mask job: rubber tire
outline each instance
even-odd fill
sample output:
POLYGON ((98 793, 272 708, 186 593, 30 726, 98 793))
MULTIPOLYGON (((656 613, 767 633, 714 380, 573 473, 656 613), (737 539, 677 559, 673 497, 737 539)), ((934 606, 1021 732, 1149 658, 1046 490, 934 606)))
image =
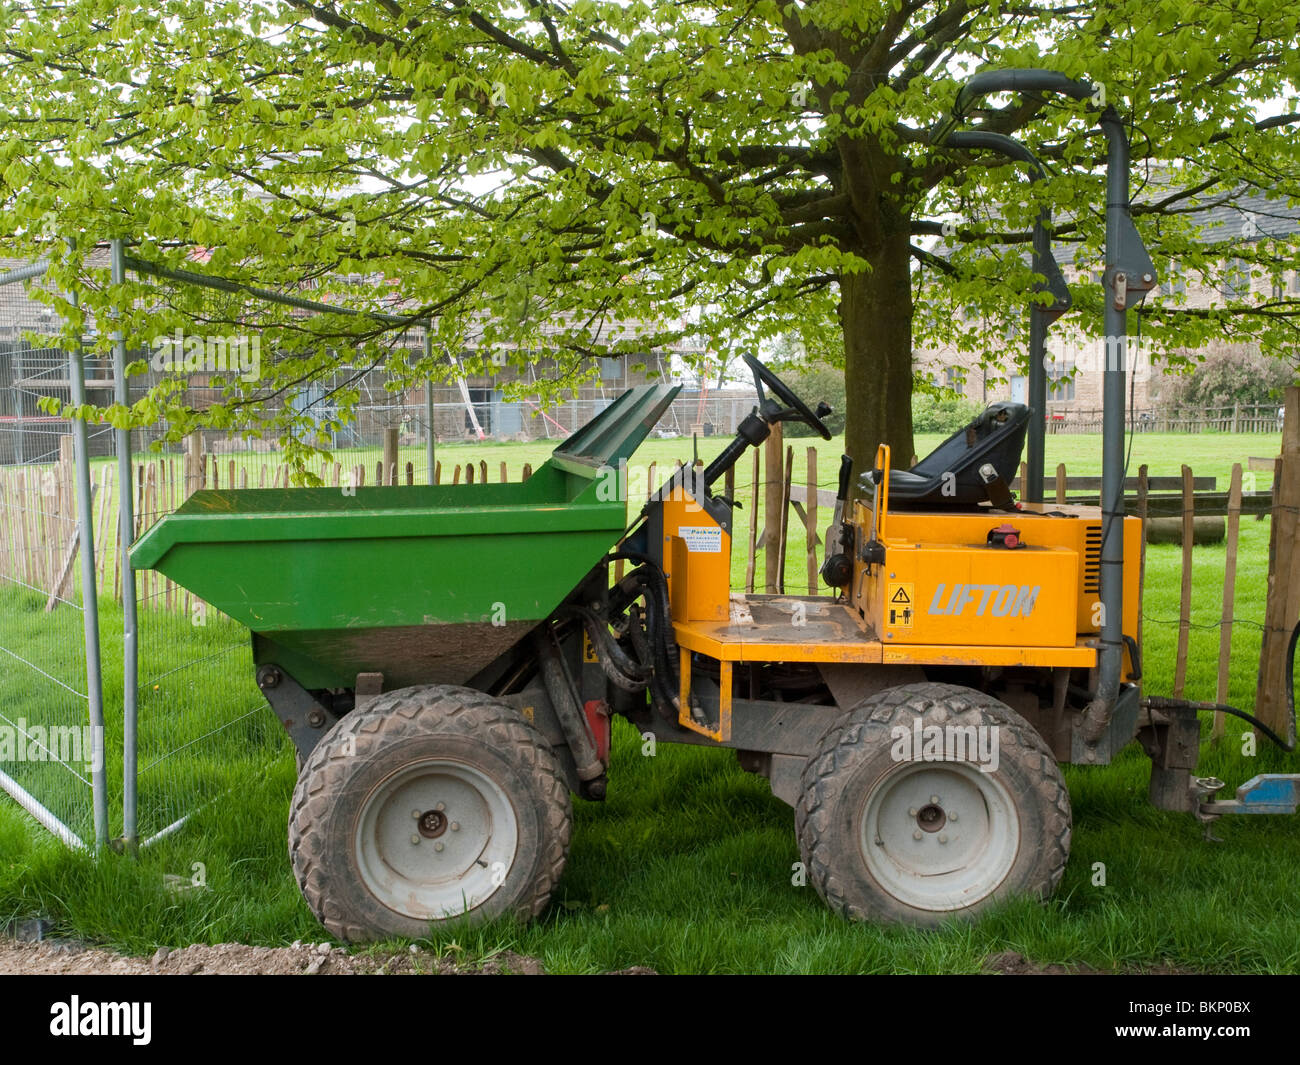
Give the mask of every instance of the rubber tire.
POLYGON ((289 816, 289 848, 292 865, 304 899, 324 926, 344 942, 361 942, 390 936, 419 937, 440 921, 400 914, 378 900, 365 886, 355 859, 355 836, 365 800, 375 786, 407 764, 429 757, 455 757, 491 777, 507 794, 517 822, 518 840, 515 856, 501 886, 481 904, 451 920, 478 923, 508 914, 526 921, 542 912, 563 871, 571 837, 572 809, 569 791, 556 757, 542 735, 516 711, 473 689, 433 685, 395 690, 341 719, 313 750, 295 788, 289 816))
POLYGON ((1060 883, 1068 858, 1071 834, 1070 797, 1056 762, 1042 738, 1021 716, 993 697, 963 686, 926 682, 888 689, 866 698, 824 734, 802 773, 800 798, 796 806, 796 829, 802 857, 810 880, 829 908, 852 920, 934 926, 954 917, 969 918, 1002 900, 1019 894, 1048 898, 1060 883), (999 725, 999 767, 988 776, 999 780, 1010 794, 1020 821, 1019 847, 1009 871, 992 893, 968 906, 942 911, 920 908, 894 896, 872 876, 861 853, 860 828, 868 797, 887 771, 899 764, 891 757, 892 729, 900 725, 911 729, 918 716, 922 724, 999 725))

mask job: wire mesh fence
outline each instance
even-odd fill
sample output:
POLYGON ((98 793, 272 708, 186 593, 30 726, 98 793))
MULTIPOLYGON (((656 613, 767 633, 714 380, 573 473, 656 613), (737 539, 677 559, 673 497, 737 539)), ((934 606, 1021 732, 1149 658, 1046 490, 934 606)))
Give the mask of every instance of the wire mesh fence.
MULTIPOLYGON (((0 312, 0 465, 48 464, 59 460, 60 439, 69 432, 69 422, 42 409, 41 399, 71 400, 71 386, 67 351, 31 340, 31 330, 52 327, 42 307, 25 302, 18 311, 10 301, 7 316, 0 312)), ((102 387, 110 372, 103 359, 87 358, 85 368, 92 400, 106 400, 102 387)), ((104 426, 88 427, 89 452, 93 457, 112 454, 112 429, 104 426)))
POLYGON ((250 642, 246 629, 194 599, 187 614, 157 610, 142 610, 140 617, 141 682, 138 696, 138 835, 144 846, 181 828, 198 811, 240 790, 278 759, 289 756, 291 743, 255 685, 250 642))
POLYGON ((0 469, 0 690, 6 694, 0 702, 0 785, 44 826, 71 846, 84 846, 93 836, 92 772, 104 749, 103 735, 96 736, 91 725, 86 666, 83 590, 77 568, 70 565, 76 530, 75 509, 68 497, 67 482, 46 468, 0 469))
MULTIPOLYGON (((75 359, 49 338, 58 331, 60 320, 51 307, 25 297, 18 285, 0 285, 0 518, 0 691, 0 785, 36 820, 67 845, 80 848, 104 839, 103 797, 105 746, 97 624, 97 600, 78 558, 84 535, 77 518, 89 501, 79 498, 76 456, 87 460, 86 433, 80 453, 64 422, 42 408, 43 396, 67 403, 85 400, 84 380, 101 372, 99 364, 88 365, 79 351, 75 359)), ((41 270, 28 271, 29 284, 41 285, 41 270)), ((99 434, 93 445, 102 449, 107 437, 99 434)))

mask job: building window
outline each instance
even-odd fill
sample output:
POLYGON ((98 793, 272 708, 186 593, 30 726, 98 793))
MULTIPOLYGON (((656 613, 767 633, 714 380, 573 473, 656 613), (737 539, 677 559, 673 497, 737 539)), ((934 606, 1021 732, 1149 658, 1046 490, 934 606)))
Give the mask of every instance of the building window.
POLYGON ((1073 367, 1066 369, 1054 369, 1048 372, 1048 400, 1055 402, 1066 402, 1075 400, 1075 383, 1072 371, 1073 367))
POLYGON ((966 369, 958 367, 947 367, 945 371, 944 385, 958 396, 965 396, 966 369))
POLYGON ((1159 286, 1160 295, 1165 296, 1186 293, 1186 282, 1184 273, 1180 264, 1171 262, 1168 267, 1167 276, 1161 282, 1159 286))
MULTIPOLYGON (((468 392, 474 414, 482 431, 486 435, 492 432, 491 420, 493 392, 491 388, 469 388, 468 392)), ((473 432, 473 421, 467 408, 464 417, 464 427, 467 432, 473 432)))
POLYGON ((1229 299, 1239 298, 1249 292, 1250 279, 1243 260, 1234 257, 1229 263, 1225 272, 1222 290, 1222 294, 1229 299))

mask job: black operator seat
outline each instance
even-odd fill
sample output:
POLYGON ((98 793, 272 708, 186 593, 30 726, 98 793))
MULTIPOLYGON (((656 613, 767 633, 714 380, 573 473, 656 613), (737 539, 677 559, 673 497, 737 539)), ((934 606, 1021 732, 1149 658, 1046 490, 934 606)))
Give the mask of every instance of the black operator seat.
MULTIPOLYGON (((889 506, 895 509, 971 508, 989 500, 989 488, 979 472, 985 464, 991 464, 1004 484, 1010 484, 1016 477, 1029 422, 1030 410, 1027 405, 1008 401, 991 404, 964 428, 955 433, 909 470, 892 470, 889 477, 889 506)), ((862 487, 869 492, 871 486, 865 483, 862 487)))

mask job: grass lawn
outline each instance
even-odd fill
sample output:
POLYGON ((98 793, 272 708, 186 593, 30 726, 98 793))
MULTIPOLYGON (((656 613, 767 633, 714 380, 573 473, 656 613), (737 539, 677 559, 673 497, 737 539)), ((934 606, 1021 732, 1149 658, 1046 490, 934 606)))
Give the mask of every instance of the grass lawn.
MULTIPOLYGON (((1294 904, 1294 870, 1300 862, 1300 826, 1294 818, 1262 817, 1221 821, 1214 829, 1224 843, 1206 842, 1192 817, 1156 811, 1146 801, 1147 759, 1133 746, 1110 767, 1066 768, 1075 817, 1072 857, 1059 893, 1048 905, 1015 901, 977 921, 928 932, 847 924, 826 910, 812 888, 793 886, 792 866, 798 859, 791 810, 770 795, 766 781, 743 774, 731 753, 660 744, 654 757, 644 757, 635 730, 616 722, 609 800, 601 805, 575 800, 575 834, 566 874, 546 915, 528 927, 447 928, 433 939, 434 947, 468 959, 508 948, 539 957, 551 972, 588 972, 646 964, 662 972, 974 972, 988 954, 1011 949, 1042 963, 1085 964, 1104 969, 1173 968, 1209 972, 1300 972, 1300 918, 1294 904)), ((272 945, 326 937, 298 895, 286 855, 285 828, 294 775, 293 753, 275 731, 249 725, 236 742, 205 749, 178 780, 221 798, 135 860, 106 856, 96 861, 64 851, 7 801, 0 802, 0 920, 43 913, 62 931, 142 954, 164 945, 235 940, 272 945), (164 889, 164 874, 189 875, 202 862, 207 888, 178 895, 164 889), (248 752, 276 751, 267 768, 254 769, 248 752)), ((1263 605, 1269 523, 1243 519, 1229 701, 1248 709, 1253 702, 1263 605)), ((1153 474, 1176 474, 1183 462, 1225 484, 1232 462, 1277 453, 1278 438, 1137 435, 1130 474, 1145 461, 1153 474)), ((1146 691, 1171 692, 1178 612, 1179 548, 1150 547, 1144 605, 1146 691)), ((1223 572, 1222 547, 1194 549, 1194 610, 1187 697, 1214 698, 1223 572)), ((1242 723, 1229 720, 1225 744, 1204 746, 1200 770, 1236 785, 1257 773, 1299 771, 1298 759, 1262 747, 1256 757, 1241 754, 1242 723)), ((143 677, 165 676, 168 664, 222 652, 227 633, 179 626, 144 644, 143 677)), ((495 482, 497 463, 543 462, 548 448, 536 444, 440 447, 442 461, 487 458, 495 482)), ((1098 437, 1048 437, 1047 466, 1063 460, 1075 474, 1100 473, 1098 437)), ((214 677, 236 717, 253 689, 248 672, 229 660, 214 677)), ((690 441, 653 441, 644 446, 637 462, 690 459, 690 441)), ((791 534, 786 587, 800 591, 804 565, 801 529, 791 534)), ((740 530, 747 535, 749 457, 739 465, 740 530)), ((819 445, 821 483, 834 479, 838 441, 819 445)), ((162 688, 155 713, 162 717, 187 697, 162 688)), ((723 441, 702 441, 701 458, 716 455, 723 441)), ((795 440, 798 481, 808 440, 795 440)))

